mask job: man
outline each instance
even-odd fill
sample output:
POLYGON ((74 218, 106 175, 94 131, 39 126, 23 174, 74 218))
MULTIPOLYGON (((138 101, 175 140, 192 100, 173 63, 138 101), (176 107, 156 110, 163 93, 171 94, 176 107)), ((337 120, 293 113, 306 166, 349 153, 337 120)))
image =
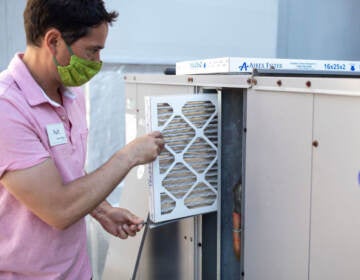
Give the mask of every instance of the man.
POLYGON ((109 25, 117 18, 117 13, 105 11, 103 0, 28 0, 24 13, 24 20, 27 39, 27 47, 24 54, 16 54, 6 70, 0 74, 0 279, 91 279, 91 272, 86 245, 86 233, 84 216, 91 214, 110 233, 124 239, 140 230, 142 220, 125 209, 112 207, 104 200, 134 166, 150 162, 156 158, 163 148, 164 141, 159 131, 136 139, 117 152, 102 166, 90 174, 85 175, 84 170, 87 131, 85 113, 84 97, 79 86, 85 83, 101 69, 100 50, 104 47, 109 25))

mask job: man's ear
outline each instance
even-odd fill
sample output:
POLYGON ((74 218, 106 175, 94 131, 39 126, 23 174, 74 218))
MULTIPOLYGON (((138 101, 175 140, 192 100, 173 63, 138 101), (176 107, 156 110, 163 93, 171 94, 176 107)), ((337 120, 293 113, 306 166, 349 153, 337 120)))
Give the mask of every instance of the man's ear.
POLYGON ((59 45, 61 41, 61 35, 60 31, 54 28, 51 28, 46 32, 44 37, 43 44, 52 54, 54 57, 57 53, 57 48, 59 45))

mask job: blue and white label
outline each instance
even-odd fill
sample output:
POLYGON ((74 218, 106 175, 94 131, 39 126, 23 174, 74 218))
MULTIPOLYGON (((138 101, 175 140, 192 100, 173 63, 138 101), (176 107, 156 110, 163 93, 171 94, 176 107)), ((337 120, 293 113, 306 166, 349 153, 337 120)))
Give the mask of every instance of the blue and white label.
POLYGON ((360 72, 360 61, 320 60, 285 59, 267 58, 255 58, 233 57, 224 57, 220 58, 206 59, 178 62, 176 64, 176 74, 219 73, 234 72, 251 73, 254 69, 273 70, 288 70, 311 71, 334 72, 360 72))
POLYGON ((346 71, 346 64, 342 63, 325 63, 324 66, 324 70, 341 71, 346 71))
POLYGON ((190 65, 190 67, 194 69, 201 68, 206 68, 206 63, 201 61, 194 61, 196 62, 192 62, 190 65))
POLYGON ((240 72, 249 72, 253 70, 254 69, 275 69, 273 70, 284 69, 283 64, 279 63, 275 63, 265 62, 264 63, 258 62, 247 62, 245 61, 239 65, 238 68, 240 72))

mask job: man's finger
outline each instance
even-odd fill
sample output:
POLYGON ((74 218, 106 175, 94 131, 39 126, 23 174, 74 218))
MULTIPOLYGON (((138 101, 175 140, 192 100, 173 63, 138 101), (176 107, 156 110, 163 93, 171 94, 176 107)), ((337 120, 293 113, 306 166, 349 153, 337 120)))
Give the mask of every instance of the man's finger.
POLYGON ((126 224, 125 223, 122 227, 123 229, 127 234, 127 235, 131 236, 135 236, 136 235, 136 231, 131 230, 130 226, 126 224))
POLYGON ((121 226, 118 227, 118 232, 117 236, 122 239, 126 239, 128 238, 128 234, 125 232, 121 226))
POLYGON ((148 135, 158 138, 163 138, 163 136, 160 131, 154 131, 148 134, 148 135))

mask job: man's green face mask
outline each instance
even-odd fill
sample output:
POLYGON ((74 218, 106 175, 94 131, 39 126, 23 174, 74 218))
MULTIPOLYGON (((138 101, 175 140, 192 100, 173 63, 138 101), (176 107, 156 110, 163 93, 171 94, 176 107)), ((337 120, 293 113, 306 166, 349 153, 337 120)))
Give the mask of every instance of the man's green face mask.
POLYGON ((58 62, 54 55, 53 57, 54 63, 55 63, 63 85, 65 86, 74 87, 83 85, 99 72, 102 66, 102 62, 91 61, 89 60, 83 59, 75 55, 72 50, 70 46, 67 47, 71 55, 70 62, 68 66, 61 66, 58 62))

